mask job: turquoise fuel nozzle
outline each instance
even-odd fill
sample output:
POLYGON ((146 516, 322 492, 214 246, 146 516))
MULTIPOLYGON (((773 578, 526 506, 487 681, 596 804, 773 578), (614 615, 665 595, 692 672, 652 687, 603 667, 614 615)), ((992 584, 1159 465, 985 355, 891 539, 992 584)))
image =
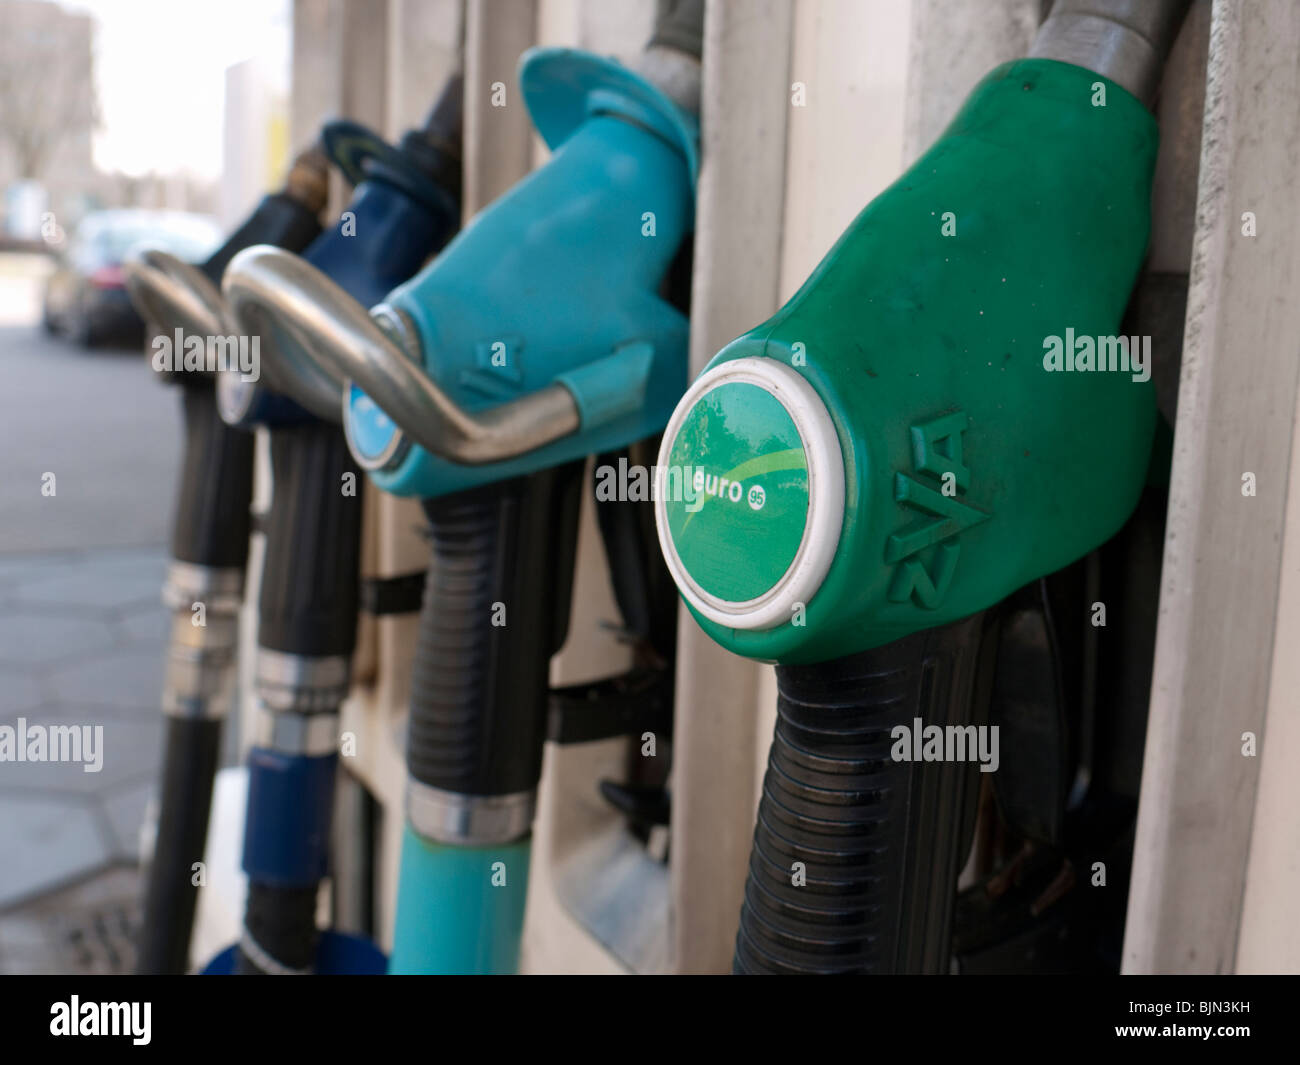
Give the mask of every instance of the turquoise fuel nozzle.
MULTIPOLYGON (((584 52, 556 49, 529 52, 521 65, 520 88, 535 125, 554 153, 552 159, 479 214, 425 269, 370 311, 304 261, 262 248, 240 258, 240 269, 265 297, 268 316, 323 368, 353 383, 342 405, 350 449, 381 489, 424 499, 434 556, 421 617, 409 716, 407 816, 391 963, 392 972, 509 972, 517 966, 534 811, 548 708, 547 668, 567 625, 583 461, 587 455, 629 445, 661 430, 686 383, 688 320, 659 291, 693 224, 697 125, 689 93, 698 86, 699 56, 651 43, 633 69, 584 52), (492 621, 503 606, 510 623, 492 621)), ((682 22, 702 22, 702 6, 691 2, 682 22)))
POLYGON ((430 498, 527 473, 640 439, 660 429, 685 385, 686 319, 656 291, 692 222, 697 133, 694 119, 647 79, 613 61, 570 49, 531 51, 521 64, 520 88, 538 130, 555 156, 485 211, 421 275, 392 292, 376 312, 425 379, 390 385, 388 369, 360 359, 346 364, 354 385, 344 403, 345 425, 354 453, 380 487, 397 494, 430 498), (429 395, 425 380, 443 393, 446 402, 415 403, 429 395))
POLYGON ((734 961, 736 973, 947 972, 952 902, 974 815, 976 744, 984 771, 997 772, 996 737, 983 726, 992 651, 984 611, 1033 579, 1063 567, 1108 539, 1129 516, 1144 482, 1155 418, 1149 347, 1115 336, 1145 250, 1158 128, 1146 107, 1186 0, 1161 0, 1139 8, 1124 0, 1059 0, 1035 42, 1035 57, 997 67, 975 90, 939 141, 861 213, 794 297, 772 318, 726 346, 691 385, 665 430, 656 475, 656 518, 662 550, 687 606, 708 635, 734 653, 777 663, 778 719, 761 797, 734 961), (924 730, 955 739, 948 753, 921 745, 924 730))
POLYGON ((521 62, 520 88, 539 132, 555 152, 551 160, 478 215, 427 268, 369 312, 316 270, 270 248, 243 256, 241 266, 277 292, 273 315, 330 371, 353 382, 344 399, 344 425, 353 453, 379 487, 394 494, 433 498, 545 469, 649 436, 662 428, 685 385, 688 320, 657 291, 693 222, 697 124, 694 115, 651 79, 612 60, 569 48, 530 51, 521 62))

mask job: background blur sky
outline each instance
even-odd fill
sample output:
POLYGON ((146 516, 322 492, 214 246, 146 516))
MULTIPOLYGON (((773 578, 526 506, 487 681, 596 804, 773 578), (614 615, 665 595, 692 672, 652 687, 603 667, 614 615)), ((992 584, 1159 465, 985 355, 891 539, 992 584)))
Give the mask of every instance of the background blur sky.
POLYGON ((58 0, 65 9, 91 14, 97 21, 95 36, 95 75, 101 111, 101 127, 93 138, 94 161, 100 170, 132 174, 186 172, 212 182, 221 176, 225 67, 253 56, 266 57, 274 69, 284 71, 286 92, 291 30, 290 0, 58 0))

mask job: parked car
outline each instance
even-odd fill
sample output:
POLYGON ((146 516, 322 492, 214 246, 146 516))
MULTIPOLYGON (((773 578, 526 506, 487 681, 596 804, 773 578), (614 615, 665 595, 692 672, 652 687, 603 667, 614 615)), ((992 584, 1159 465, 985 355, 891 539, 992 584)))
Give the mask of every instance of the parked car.
POLYGON ((126 292, 122 263, 129 248, 143 242, 166 250, 191 263, 203 260, 217 247, 222 234, 214 218, 186 212, 137 209, 115 209, 94 212, 85 216, 48 281, 44 295, 43 324, 49 333, 60 333, 87 348, 111 339, 129 342, 143 337, 143 325, 126 292))

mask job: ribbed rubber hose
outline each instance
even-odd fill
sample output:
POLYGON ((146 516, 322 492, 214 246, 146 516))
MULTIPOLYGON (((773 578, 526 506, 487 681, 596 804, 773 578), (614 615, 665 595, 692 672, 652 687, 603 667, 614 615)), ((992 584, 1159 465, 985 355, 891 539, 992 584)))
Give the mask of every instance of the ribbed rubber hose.
MULTIPOLYGON (((319 935, 315 922, 318 885, 307 887, 286 887, 250 881, 243 926, 257 945, 276 963, 288 969, 301 972, 309 971, 314 963, 319 935)), ((273 975, 273 967, 263 968, 259 961, 249 956, 242 945, 236 955, 236 975, 273 975)))
POLYGON ((413 673, 407 754, 410 775, 422 783, 462 795, 504 795, 535 789, 540 773, 548 697, 548 667, 567 630, 583 463, 572 464, 426 502, 434 553, 426 586, 413 673))
POLYGON ((954 763, 894 761, 895 727, 970 725, 984 724, 990 670, 981 662, 985 619, 978 615, 862 653, 814 665, 777 667, 778 719, 761 797, 733 967, 736 974, 935 973, 947 971, 956 882, 973 827, 979 767, 973 762, 954 763))

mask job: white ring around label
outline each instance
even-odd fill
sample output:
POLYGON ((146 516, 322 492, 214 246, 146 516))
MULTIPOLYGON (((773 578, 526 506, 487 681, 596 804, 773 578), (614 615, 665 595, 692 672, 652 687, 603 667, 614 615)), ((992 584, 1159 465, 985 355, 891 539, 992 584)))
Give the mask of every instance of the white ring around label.
POLYGON ((812 385, 791 367, 771 358, 743 357, 719 365, 703 374, 688 388, 664 431, 655 474, 655 510, 658 539, 669 570, 684 598, 705 618, 727 627, 744 630, 767 630, 790 621, 796 603, 807 604, 820 587, 838 548, 845 507, 845 483, 843 455, 832 418, 812 385), (667 469, 671 450, 684 421, 705 393, 724 384, 749 383, 772 393, 791 417, 806 453, 808 476, 808 516, 796 555, 782 577, 761 596, 744 602, 726 601, 706 591, 693 579, 679 557, 666 524, 667 469))

